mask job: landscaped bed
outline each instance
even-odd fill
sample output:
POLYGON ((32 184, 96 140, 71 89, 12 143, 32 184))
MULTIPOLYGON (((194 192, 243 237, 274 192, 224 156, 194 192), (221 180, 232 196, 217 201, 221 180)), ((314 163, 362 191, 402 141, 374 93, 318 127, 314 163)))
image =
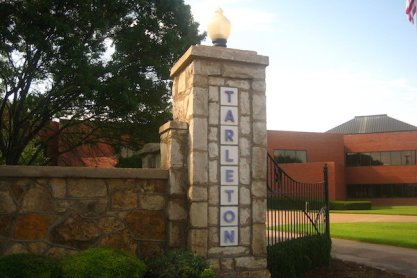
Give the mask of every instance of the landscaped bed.
POLYGON ((210 266, 207 261, 191 252, 183 250, 171 251, 162 256, 147 260, 146 264, 136 256, 123 250, 119 250, 105 247, 97 247, 84 250, 59 260, 44 255, 23 253, 0 256, 0 277, 8 278, 19 277, 36 278, 40 277, 51 278, 61 278, 88 277, 93 278, 97 277, 110 278, 140 278, 144 277, 151 278, 163 277, 167 278, 188 277, 215 278, 215 272, 210 266))
POLYGON ((332 259, 329 266, 325 266, 319 267, 315 269, 304 274, 301 278, 406 278, 407 276, 366 266, 351 262, 348 262, 336 259, 332 259))

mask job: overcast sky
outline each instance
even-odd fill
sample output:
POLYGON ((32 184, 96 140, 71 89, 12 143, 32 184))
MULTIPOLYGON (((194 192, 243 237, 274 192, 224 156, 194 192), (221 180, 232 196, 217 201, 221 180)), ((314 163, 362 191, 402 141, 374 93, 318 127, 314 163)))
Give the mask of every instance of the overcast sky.
MULTIPOLYGON (((417 27, 409 22, 405 14, 405 0, 351 0, 347 1, 323 0, 300 0, 296 1, 280 0, 255 1, 251 0, 185 0, 191 7, 195 20, 199 22, 201 30, 205 31, 210 20, 219 6, 224 10, 224 15, 232 22, 232 32, 228 42, 228 47, 256 51, 261 55, 269 56, 270 64, 267 68, 267 129, 324 132, 359 115, 387 114, 394 118, 417 126, 417 27)), ((203 44, 212 45, 207 39, 203 44)))

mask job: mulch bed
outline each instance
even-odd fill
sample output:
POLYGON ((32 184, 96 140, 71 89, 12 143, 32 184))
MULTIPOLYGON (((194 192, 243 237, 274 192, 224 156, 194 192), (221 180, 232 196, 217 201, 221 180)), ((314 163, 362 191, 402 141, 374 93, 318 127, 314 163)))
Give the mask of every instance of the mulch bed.
POLYGON ((302 278, 412 278, 407 276, 366 266, 351 262, 348 262, 336 259, 332 259, 329 266, 323 267, 318 268, 309 272, 305 274, 302 278))

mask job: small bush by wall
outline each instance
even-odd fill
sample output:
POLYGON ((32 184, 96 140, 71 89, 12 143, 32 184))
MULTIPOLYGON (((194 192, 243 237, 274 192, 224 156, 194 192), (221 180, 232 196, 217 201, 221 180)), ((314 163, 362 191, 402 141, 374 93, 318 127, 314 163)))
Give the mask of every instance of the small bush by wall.
POLYGON ((372 206, 372 203, 369 201, 330 201, 329 204, 330 210, 370 210, 372 206))
POLYGON ((271 273, 271 277, 295 278, 308 271, 319 266, 328 265, 330 261, 331 241, 327 236, 321 235, 306 237, 290 240, 276 244, 272 246, 268 246, 268 268, 271 273))
POLYGON ((171 278, 186 278, 190 277, 203 278, 214 278, 215 276, 213 269, 210 266, 205 260, 189 251, 171 251, 162 256, 154 259, 147 262, 149 269, 146 278, 156 278, 160 277, 171 278))
POLYGON ((13 254, 1 257, 0 258, 0 276, 4 278, 24 277, 27 278, 40 278, 59 277, 60 269, 60 265, 58 261, 50 257, 45 256, 36 254, 13 254))
POLYGON ((93 248, 82 251, 66 258, 62 262, 62 278, 71 277, 104 277, 109 278, 118 277, 122 278, 127 277, 139 278, 143 277, 146 271, 146 267, 144 263, 136 257, 130 254, 125 251, 101 247, 99 248, 93 248))
POLYGON ((0 278, 71 278, 76 277, 103 278, 121 278, 128 277, 139 278, 144 277, 151 278, 155 277, 176 278, 215 278, 215 272, 205 260, 189 251, 182 250, 169 252, 165 255, 148 260, 149 267, 142 261, 135 256, 123 250, 104 247, 87 249, 66 257, 62 260, 58 260, 48 256, 35 254, 23 253, 7 255, 0 258, 0 278))

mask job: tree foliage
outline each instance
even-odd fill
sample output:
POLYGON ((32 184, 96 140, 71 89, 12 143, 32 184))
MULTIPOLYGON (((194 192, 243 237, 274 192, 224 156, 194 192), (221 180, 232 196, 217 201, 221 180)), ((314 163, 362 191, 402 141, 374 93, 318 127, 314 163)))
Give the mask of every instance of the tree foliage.
POLYGON ((34 1, 0 1, 0 93, 2 98, 0 105, 0 145, 1 159, 7 164, 30 163, 47 148, 48 143, 69 128, 73 129, 81 124, 88 125, 88 136, 79 136, 78 141, 71 140, 71 146, 87 142, 105 141, 116 145, 137 144, 156 139, 158 127, 170 117, 169 108, 170 89, 169 70, 173 64, 188 47, 201 41, 205 34, 198 34, 198 25, 193 19, 189 7, 180 0, 40 0, 34 1), (66 119, 65 124, 60 124, 58 131, 49 130, 53 119, 66 119), (22 160, 22 153, 26 153, 29 145, 33 150, 31 159, 22 160))

